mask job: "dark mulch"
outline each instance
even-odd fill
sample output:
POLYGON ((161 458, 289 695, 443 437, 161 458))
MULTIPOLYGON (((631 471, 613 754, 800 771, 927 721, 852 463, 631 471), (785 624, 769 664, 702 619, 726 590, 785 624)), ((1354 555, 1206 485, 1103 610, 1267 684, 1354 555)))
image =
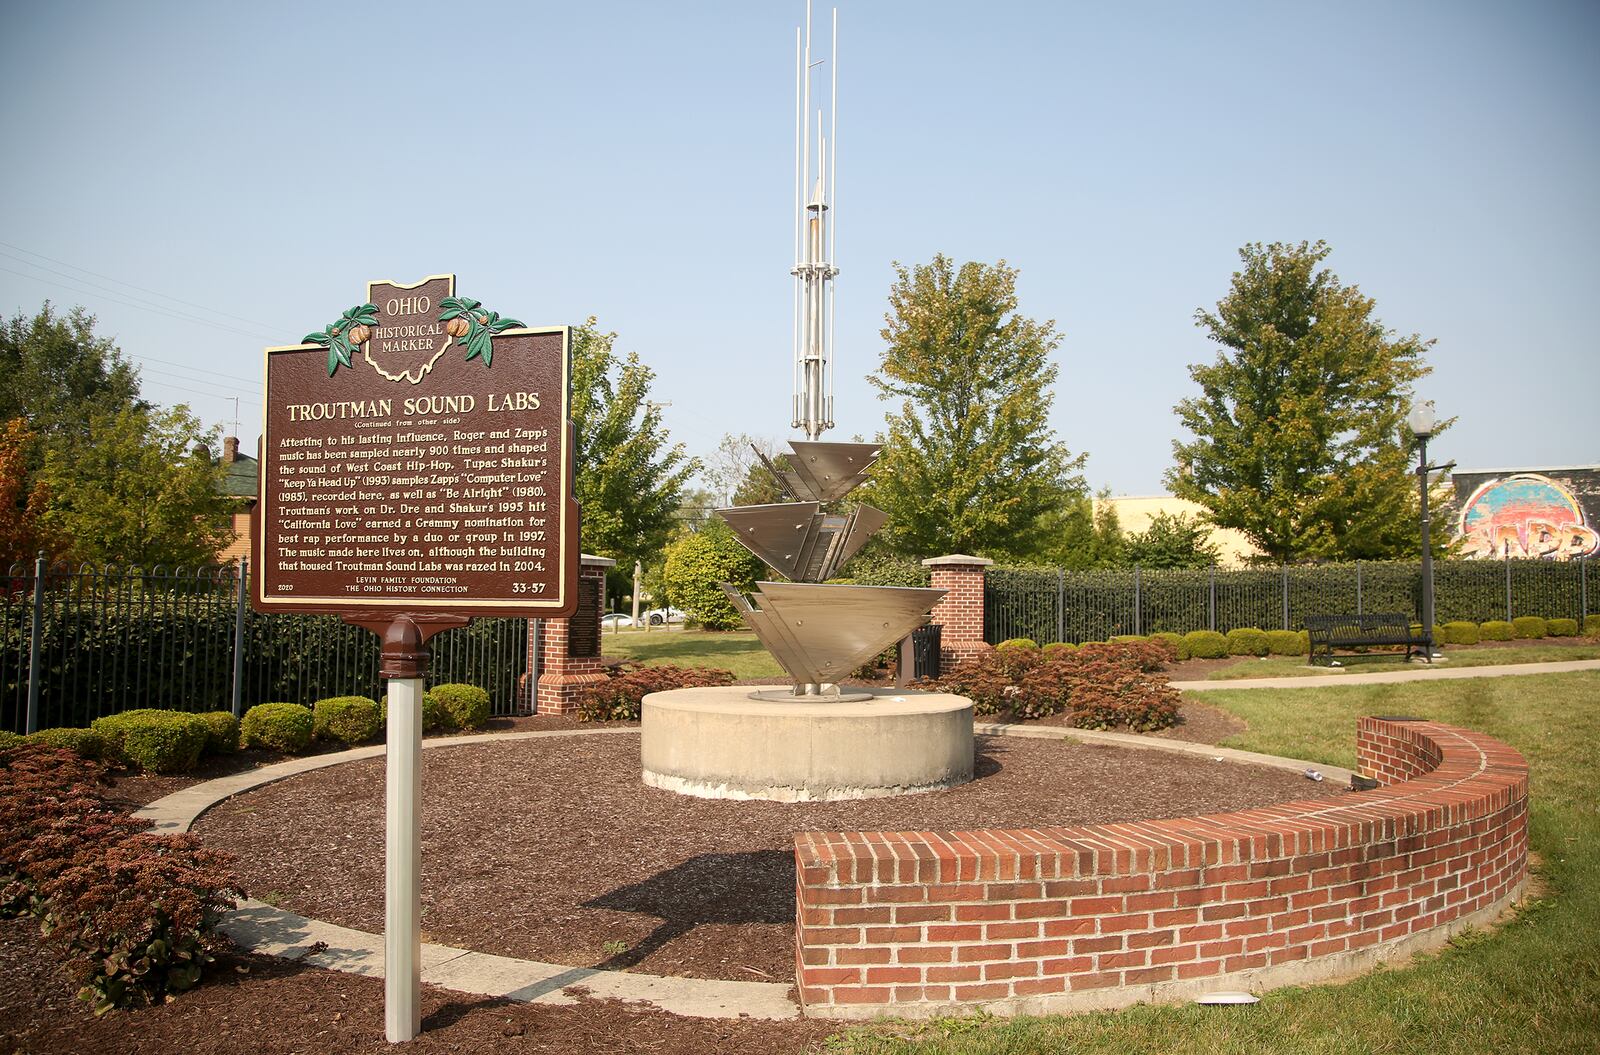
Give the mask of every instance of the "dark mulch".
POLYGON ((777 1022, 690 1019, 609 1001, 584 1000, 577 1005, 558 1007, 512 1003, 423 986, 423 1033, 408 1045, 390 1045, 384 1040, 383 982, 258 956, 226 955, 214 965, 200 986, 165 1005, 95 1018, 73 995, 70 981, 39 943, 36 925, 27 920, 0 921, 0 1053, 99 1055, 283 1055, 398 1052, 411 1053, 658 1053, 662 1055, 792 1055, 815 1050, 821 1039, 837 1031, 838 1025, 804 1020, 777 1022))
MULTIPOLYGON (((639 780, 638 740, 630 735, 514 741, 424 753, 423 925, 429 941, 556 963, 714 978, 789 980, 793 954, 793 833, 804 830, 903 830, 1080 824, 1226 810, 1338 792, 1282 771, 1139 750, 995 737, 980 738, 979 779, 965 786, 931 794, 851 802, 797 804, 700 800, 644 787, 639 780)), ((384 760, 370 759, 306 774, 222 803, 197 825, 208 845, 234 851, 251 894, 299 913, 370 931, 382 930, 384 760)))

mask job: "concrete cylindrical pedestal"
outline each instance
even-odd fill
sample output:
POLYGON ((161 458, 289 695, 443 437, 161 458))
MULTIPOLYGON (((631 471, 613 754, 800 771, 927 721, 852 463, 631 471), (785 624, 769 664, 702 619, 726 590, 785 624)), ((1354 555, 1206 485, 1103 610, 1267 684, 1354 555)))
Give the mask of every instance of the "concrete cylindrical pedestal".
POLYGON ((652 694, 643 698, 641 756, 644 782, 653 787, 706 798, 821 801, 902 795, 958 785, 972 780, 974 749, 971 700, 947 694, 877 691, 869 701, 845 703, 806 701, 767 702, 750 699, 750 687, 729 686, 675 690, 652 694))

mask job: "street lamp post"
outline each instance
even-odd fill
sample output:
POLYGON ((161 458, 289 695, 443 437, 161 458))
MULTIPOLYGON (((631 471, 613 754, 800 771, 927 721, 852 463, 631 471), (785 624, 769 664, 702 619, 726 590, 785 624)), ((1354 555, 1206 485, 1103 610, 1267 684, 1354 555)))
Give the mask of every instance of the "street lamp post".
POLYGON ((1433 467, 1427 463, 1427 441, 1435 430, 1437 423, 1432 401, 1415 404, 1408 417, 1408 424, 1418 441, 1419 453, 1418 472, 1421 504, 1421 618, 1429 655, 1433 655, 1434 601, 1434 590, 1430 538, 1428 473, 1433 467))

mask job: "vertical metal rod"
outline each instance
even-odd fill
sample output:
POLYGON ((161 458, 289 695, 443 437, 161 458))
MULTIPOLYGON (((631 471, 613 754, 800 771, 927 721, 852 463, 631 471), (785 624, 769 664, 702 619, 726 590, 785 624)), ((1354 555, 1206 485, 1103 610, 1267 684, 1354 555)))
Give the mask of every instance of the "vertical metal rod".
POLYGON ((1289 583, 1287 566, 1285 563, 1282 567, 1282 629, 1289 630, 1289 583))
POLYGON ((1058 568, 1056 600, 1056 629, 1055 642, 1065 641, 1064 610, 1064 598, 1065 572, 1064 568, 1058 568))
POLYGON ((1216 568, 1214 564, 1209 567, 1208 598, 1208 629, 1212 631, 1216 630, 1216 568))
POLYGON ((1511 563, 1509 553, 1504 557, 1506 621, 1510 622, 1513 618, 1512 597, 1512 582, 1511 563))
POLYGON ((1134 567, 1134 600, 1133 623, 1133 633, 1137 635, 1141 634, 1142 616, 1142 587, 1141 568, 1137 563, 1134 567))
POLYGON ((30 633, 28 699, 24 731, 29 734, 38 731, 38 713, 42 675, 41 670, 42 623, 44 596, 44 580, 47 568, 44 556, 41 552, 36 556, 30 633))
POLYGON ((1587 557, 1583 556, 1579 558, 1580 572, 1580 614, 1579 619, 1581 633, 1583 629, 1583 624, 1588 614, 1587 587, 1587 557))
POLYGON ((1363 571, 1363 566, 1361 560, 1356 560, 1356 612, 1359 616, 1363 611, 1363 583, 1362 579, 1363 571))
POLYGON ((1427 435, 1419 433, 1419 461, 1418 472, 1421 497, 1421 534, 1422 560, 1421 569, 1422 633, 1428 642, 1429 653, 1431 657, 1434 643, 1433 639, 1434 609, 1432 559, 1431 554, 1428 494, 1427 435))
POLYGON ((246 606, 247 600, 248 558, 242 558, 239 565, 233 649, 232 690, 231 708, 236 718, 242 715, 246 606))
POLYGON ((422 678, 391 678, 388 683, 386 774, 385 1015, 386 1037, 392 1044, 412 1040, 420 1032, 420 820, 421 776, 420 771, 422 678))

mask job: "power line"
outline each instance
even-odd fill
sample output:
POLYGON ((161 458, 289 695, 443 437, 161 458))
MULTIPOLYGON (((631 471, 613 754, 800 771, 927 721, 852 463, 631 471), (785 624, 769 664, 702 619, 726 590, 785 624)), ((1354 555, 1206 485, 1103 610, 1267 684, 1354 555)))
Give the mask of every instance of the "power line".
POLYGON ((245 378, 239 375, 234 375, 192 366, 188 364, 170 361, 147 355, 138 355, 131 353, 124 353, 127 357, 161 364, 195 372, 209 374, 255 388, 261 384, 260 378, 245 378))
POLYGON ((61 285, 74 292, 91 296, 95 294, 80 287, 88 286, 118 303, 183 321, 187 321, 257 339, 272 340, 277 338, 258 332, 249 331, 140 300, 132 299, 127 295, 65 273, 20 259, 10 254, 0 253, 0 257, 18 261, 25 266, 52 273, 70 281, 65 283, 43 279, 37 276, 4 268, 0 270, 47 285, 61 285))
POLYGON ((152 290, 109 276, 9 243, 0 241, 0 245, 99 278, 174 302, 201 309, 214 314, 259 326, 267 330, 275 329, 272 324, 220 311, 209 306, 195 303, 152 290))

